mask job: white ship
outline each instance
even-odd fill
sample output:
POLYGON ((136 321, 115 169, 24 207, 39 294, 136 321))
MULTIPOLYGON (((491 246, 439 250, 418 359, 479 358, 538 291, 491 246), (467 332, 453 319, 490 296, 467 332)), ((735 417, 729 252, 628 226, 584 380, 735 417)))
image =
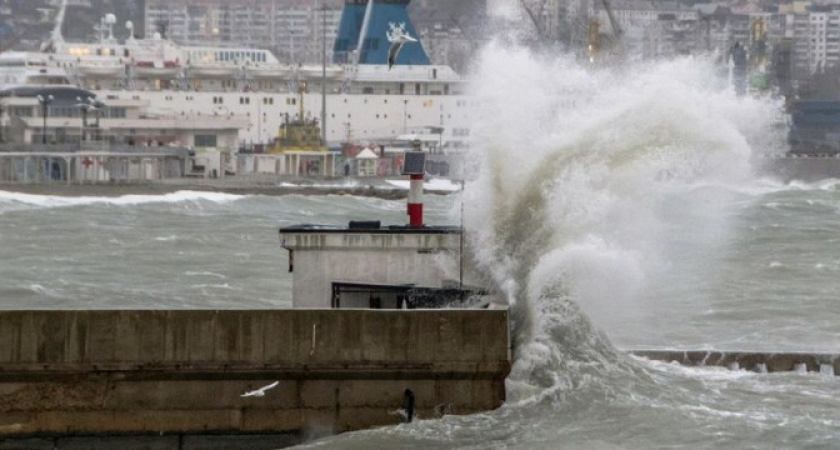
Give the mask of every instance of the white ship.
MULTIPOLYGON (((57 35, 41 52, 7 52, 0 55, 0 91, 23 86, 36 87, 72 86, 91 91, 103 104, 141 103, 149 115, 164 117, 225 116, 247 118, 248 125, 239 131, 239 146, 272 142, 284 121, 299 117, 301 97, 305 119, 322 119, 322 86, 326 85, 326 140, 331 147, 351 138, 357 141, 386 140, 420 127, 433 127, 444 130, 439 140, 449 148, 463 148, 470 131, 465 128, 468 102, 463 95, 466 81, 449 67, 432 65, 417 59, 417 50, 425 58, 420 42, 407 44, 392 68, 385 64, 388 30, 400 29, 415 33, 407 17, 389 17, 375 13, 381 23, 350 24, 349 29, 339 31, 346 36, 341 42, 353 49, 336 47, 336 55, 343 55, 342 62, 325 65, 303 65, 280 61, 268 50, 242 47, 211 47, 181 46, 158 35, 145 39, 115 39, 112 29, 117 19, 110 15, 103 19, 98 43, 67 43, 57 35), (376 53, 364 42, 375 34, 382 43, 376 53), (355 42, 345 38, 355 33, 355 42)), ((375 4, 353 0, 344 8, 366 8, 368 16, 375 4)), ((40 117, 39 108, 31 108, 31 117, 40 117)))

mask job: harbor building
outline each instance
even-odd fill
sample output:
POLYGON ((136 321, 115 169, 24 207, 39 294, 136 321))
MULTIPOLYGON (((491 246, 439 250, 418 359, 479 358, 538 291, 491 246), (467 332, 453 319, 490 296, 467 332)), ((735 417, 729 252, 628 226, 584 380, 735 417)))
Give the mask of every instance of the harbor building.
POLYGON ((146 112, 147 102, 139 99, 107 99, 103 102, 91 91, 69 86, 54 86, 48 87, 26 86, 0 91, 0 107, 5 113, 0 119, 3 142, 0 146, 0 183, 54 183, 148 182, 191 175, 222 177, 233 162, 232 154, 237 150, 239 129, 248 123, 244 118, 232 116, 204 116, 200 114, 160 116, 146 112))
POLYGON ((618 0, 608 2, 612 12, 604 8, 604 3, 594 1, 591 16, 596 18, 603 32, 613 35, 619 34, 628 57, 644 60, 661 58, 694 53, 703 47, 702 34, 705 30, 698 21, 699 15, 698 11, 679 1, 618 0), (614 23, 619 30, 612 29, 614 23))
POLYGON ((232 2, 219 0, 147 0, 145 7, 145 33, 147 37, 160 33, 182 45, 219 46, 244 46, 268 49, 281 59, 293 63, 320 63, 325 40, 329 59, 335 39, 338 24, 341 14, 341 5, 339 1, 329 0, 324 3, 306 0, 237 0, 232 2))
POLYGON ((156 114, 148 112, 148 101, 138 98, 101 97, 95 92, 68 86, 38 87, 32 86, 6 89, 0 92, 0 107, 5 113, 0 120, 0 126, 4 142, 22 144, 35 144, 39 143, 66 144, 94 141, 135 146, 166 146, 171 145, 187 147, 197 150, 216 150, 224 152, 231 152, 237 150, 239 129, 248 126, 246 118, 233 115, 195 111, 191 114, 156 114))

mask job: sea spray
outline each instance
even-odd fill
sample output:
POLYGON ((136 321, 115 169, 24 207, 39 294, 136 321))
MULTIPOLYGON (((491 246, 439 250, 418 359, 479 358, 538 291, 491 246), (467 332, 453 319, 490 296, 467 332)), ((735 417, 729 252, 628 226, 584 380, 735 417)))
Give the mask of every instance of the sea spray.
POLYGON ((592 326, 581 311, 618 321, 632 316, 648 291, 681 258, 712 260, 727 238, 727 219, 733 200, 730 189, 755 183, 750 160, 756 145, 764 152, 779 134, 776 120, 779 104, 770 100, 736 96, 717 81, 712 60, 688 58, 609 69, 591 69, 565 57, 548 58, 523 49, 491 44, 481 53, 472 85, 476 123, 473 129, 474 150, 483 163, 479 179, 465 192, 466 220, 477 267, 509 304, 516 324, 516 356, 509 384, 513 400, 529 397, 542 390, 562 390, 625 363, 605 337, 592 326), (696 232, 690 247, 672 245, 686 232, 696 232))

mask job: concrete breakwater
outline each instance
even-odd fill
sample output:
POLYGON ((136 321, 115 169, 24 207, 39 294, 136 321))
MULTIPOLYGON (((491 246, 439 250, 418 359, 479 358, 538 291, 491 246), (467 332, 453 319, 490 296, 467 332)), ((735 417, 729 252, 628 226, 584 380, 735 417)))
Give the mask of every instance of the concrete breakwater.
POLYGON ((328 434, 401 422, 409 391, 413 398, 415 418, 431 418, 446 414, 464 414, 495 409, 505 400, 504 380, 510 369, 508 315, 504 310, 224 310, 0 311, 0 448, 80 448, 95 438, 98 448, 155 448, 166 449, 213 448, 275 448, 295 443, 314 433, 328 434), (277 380, 281 383, 263 397, 241 397, 244 393, 277 380))
POLYGON ((688 366, 712 366, 727 367, 731 369, 746 370, 769 373, 794 371, 809 372, 815 372, 832 375, 840 374, 840 355, 824 353, 764 352, 755 352, 691 350, 687 351, 675 350, 633 350, 631 354, 653 360, 667 362, 674 362, 688 366))

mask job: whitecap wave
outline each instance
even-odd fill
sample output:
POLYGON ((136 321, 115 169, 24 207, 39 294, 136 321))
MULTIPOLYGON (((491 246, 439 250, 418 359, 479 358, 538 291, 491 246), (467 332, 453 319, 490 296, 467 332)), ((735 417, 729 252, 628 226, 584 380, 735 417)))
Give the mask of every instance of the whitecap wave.
POLYGON ((152 203, 174 203, 204 201, 219 203, 233 202, 249 196, 214 192, 192 191, 179 191, 171 193, 156 195, 127 195, 115 197, 83 196, 76 197, 32 194, 4 191, 0 191, 0 202, 13 203, 47 208, 81 206, 100 204, 118 206, 133 206, 152 203))
MULTIPOLYGON (((423 189, 430 191, 437 191, 454 192, 460 190, 461 186, 457 183, 450 180, 442 179, 432 179, 424 182, 423 189)), ((406 180, 385 180, 388 184, 402 190, 408 190, 410 187, 410 181, 406 180)))
POLYGON ((708 261, 728 239, 730 210, 765 193, 788 188, 772 180, 757 180, 751 163, 753 147, 765 150, 776 142, 780 104, 769 100, 737 96, 717 79, 713 62, 697 57, 614 69, 592 70, 568 58, 539 58, 528 51, 491 44, 482 54, 473 87, 479 121, 473 128, 473 150, 482 163, 480 176, 465 192, 465 217, 477 268, 508 301, 516 322, 517 355, 509 382, 509 398, 515 401, 580 388, 582 383, 599 384, 613 392, 623 384, 607 381, 611 373, 637 373, 636 364, 621 355, 586 316, 631 317, 648 285, 667 276, 674 260, 708 261))

